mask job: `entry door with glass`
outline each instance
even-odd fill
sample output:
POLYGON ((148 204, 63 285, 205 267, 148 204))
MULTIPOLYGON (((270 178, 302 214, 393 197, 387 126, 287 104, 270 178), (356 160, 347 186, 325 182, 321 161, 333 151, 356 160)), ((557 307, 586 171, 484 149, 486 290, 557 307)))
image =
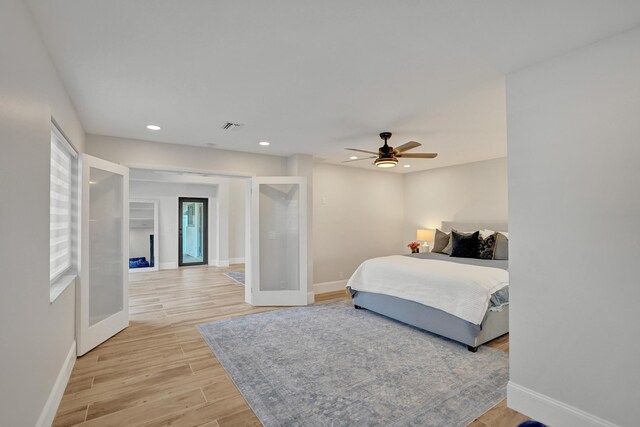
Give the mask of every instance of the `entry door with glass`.
POLYGON ((128 203, 129 171, 126 167, 87 155, 81 155, 81 219, 80 284, 78 288, 77 321, 77 354, 82 355, 128 326, 128 262, 129 214, 128 203))
POLYGON ((180 197, 178 209, 178 266, 202 265, 208 263, 208 199, 204 198, 196 198, 180 197))
POLYGON ((245 291, 245 302, 258 306, 271 305, 282 306, 307 304, 307 186, 305 177, 258 177, 252 179, 251 204, 250 257, 246 267, 248 281, 245 291))

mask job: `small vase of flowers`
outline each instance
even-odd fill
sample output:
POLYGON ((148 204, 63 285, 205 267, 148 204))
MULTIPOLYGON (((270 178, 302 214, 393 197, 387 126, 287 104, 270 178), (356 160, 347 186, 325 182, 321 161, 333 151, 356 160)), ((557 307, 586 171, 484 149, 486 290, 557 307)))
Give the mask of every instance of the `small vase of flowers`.
POLYGON ((411 250, 412 253, 419 253, 420 242, 412 242, 407 245, 411 250))

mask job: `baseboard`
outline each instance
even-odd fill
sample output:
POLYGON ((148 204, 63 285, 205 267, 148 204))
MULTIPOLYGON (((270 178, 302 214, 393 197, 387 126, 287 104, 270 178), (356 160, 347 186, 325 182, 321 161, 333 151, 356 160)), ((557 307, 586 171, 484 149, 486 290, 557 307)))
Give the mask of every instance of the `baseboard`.
POLYGON ((347 280, 340 280, 337 281, 317 283, 313 285, 313 290, 315 294, 319 294, 344 290, 346 286, 347 280))
POLYGON ((307 292, 307 304, 313 304, 315 301, 315 296, 314 292, 307 292))
POLYGON ((67 356, 62 366, 57 378, 46 402, 36 424, 36 427, 47 427, 51 426, 55 417, 56 413, 61 401, 72 371, 76 358, 76 342, 74 340, 67 356))
POLYGON ((129 269, 129 273, 138 273, 145 272, 158 271, 159 269, 158 265, 153 267, 137 268, 131 268, 129 269))
MULTIPOLYGON (((245 262, 245 258, 232 258, 228 260, 212 260, 208 262, 209 267, 210 266, 223 267, 227 267, 231 264, 242 264, 245 262)), ((164 263, 159 263, 159 270, 177 269, 178 267, 177 262, 166 262, 164 263)))
POLYGON ((507 388, 507 403, 509 407, 547 425, 574 427, 618 427, 617 425, 595 416, 584 411, 537 392, 509 381, 507 388))
POLYGON ((165 262, 163 263, 159 263, 159 269, 162 270, 173 269, 177 269, 178 267, 178 266, 177 262, 165 262))

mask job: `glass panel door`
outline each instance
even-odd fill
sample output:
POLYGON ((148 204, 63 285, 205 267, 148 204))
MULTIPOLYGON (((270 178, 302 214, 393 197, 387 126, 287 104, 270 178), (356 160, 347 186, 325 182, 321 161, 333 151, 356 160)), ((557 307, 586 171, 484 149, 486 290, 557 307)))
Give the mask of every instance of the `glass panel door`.
POLYGON ((191 198, 181 197, 179 200, 178 218, 179 240, 179 266, 198 265, 207 264, 208 242, 208 199, 204 198, 191 198))
POLYGON ((262 177, 253 179, 252 197, 251 264, 251 291, 248 302, 254 305, 307 305, 307 262, 306 179, 302 177, 262 177))
POLYGON ((123 176, 106 170, 90 167, 89 223, 89 327, 123 309, 123 290, 121 284, 124 279, 123 266, 124 260, 122 234, 121 230, 123 226, 123 176))
POLYGON ((128 256, 128 168, 86 155, 81 156, 82 169, 81 192, 82 219, 81 242, 81 272, 80 276, 78 330, 77 342, 79 355, 83 354, 128 326, 128 264, 127 260, 128 256))

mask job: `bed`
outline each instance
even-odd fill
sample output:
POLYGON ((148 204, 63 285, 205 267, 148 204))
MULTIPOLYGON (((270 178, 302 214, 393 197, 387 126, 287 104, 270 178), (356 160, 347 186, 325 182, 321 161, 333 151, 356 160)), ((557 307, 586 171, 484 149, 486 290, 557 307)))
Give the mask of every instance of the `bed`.
MULTIPOLYGON (((365 261, 348 281, 347 285, 355 308, 369 310, 424 330, 443 336, 467 345, 469 351, 475 352, 479 346, 508 332, 508 261, 450 257, 440 253, 425 253, 408 255, 377 258, 365 261)), ((508 232, 506 223, 473 223, 443 222, 441 230, 473 231, 483 229, 508 232)))

